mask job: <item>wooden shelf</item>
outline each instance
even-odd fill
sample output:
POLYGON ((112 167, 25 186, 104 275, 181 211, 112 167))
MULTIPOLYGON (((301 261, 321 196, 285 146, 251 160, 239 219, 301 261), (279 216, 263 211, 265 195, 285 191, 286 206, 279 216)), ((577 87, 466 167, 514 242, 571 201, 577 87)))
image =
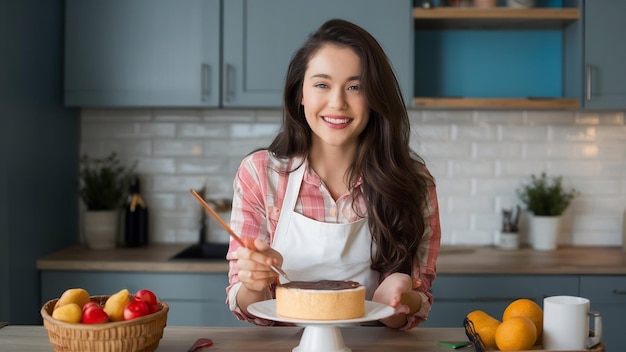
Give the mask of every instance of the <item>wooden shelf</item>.
POLYGON ((547 8, 517 9, 501 7, 488 8, 439 7, 430 9, 414 8, 415 28, 420 29, 518 29, 522 30, 529 29, 557 29, 562 28, 568 24, 579 20, 580 14, 578 8, 547 8))
POLYGON ((413 106, 417 108, 451 108, 490 109, 499 108, 508 109, 512 108, 531 109, 575 109, 580 107, 578 99, 572 98, 457 98, 435 97, 417 97, 413 99, 413 106))

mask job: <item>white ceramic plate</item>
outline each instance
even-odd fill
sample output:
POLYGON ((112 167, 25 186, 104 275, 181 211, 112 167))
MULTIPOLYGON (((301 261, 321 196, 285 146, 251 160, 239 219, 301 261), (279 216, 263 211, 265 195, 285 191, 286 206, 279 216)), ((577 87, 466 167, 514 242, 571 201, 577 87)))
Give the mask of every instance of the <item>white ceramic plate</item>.
POLYGON ((277 321, 297 324, 310 325, 327 325, 350 324, 359 323, 377 320, 391 316, 394 312, 394 308, 380 303, 369 301, 365 301, 365 315, 359 318, 342 320, 306 320, 282 317, 276 314, 276 304, 275 300, 265 300, 267 301, 256 302, 248 307, 249 312, 261 318, 277 321))

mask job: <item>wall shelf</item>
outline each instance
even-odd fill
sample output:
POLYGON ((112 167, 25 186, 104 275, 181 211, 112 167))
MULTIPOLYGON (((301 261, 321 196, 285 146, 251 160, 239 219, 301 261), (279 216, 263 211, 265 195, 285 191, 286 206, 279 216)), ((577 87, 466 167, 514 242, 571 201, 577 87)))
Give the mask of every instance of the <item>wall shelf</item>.
POLYGON ((415 96, 412 103, 417 108, 502 109, 575 109, 580 107, 579 99, 562 96, 561 55, 562 32, 571 24, 580 20, 580 9, 573 7, 517 9, 504 7, 484 8, 441 7, 429 9, 414 7, 413 13, 416 36, 416 65, 415 96))
POLYGON ((478 108, 483 109, 495 109, 499 108, 504 109, 574 109, 579 107, 579 103, 578 99, 572 98, 469 98, 423 97, 418 97, 413 99, 413 106, 419 108, 457 108, 474 109, 478 108))
POLYGON ((431 9, 414 8, 415 28, 420 30, 435 29, 518 29, 522 30, 533 29, 558 29, 580 19, 580 14, 578 8, 548 8, 516 9, 500 7, 479 9, 480 8, 439 7, 431 9))

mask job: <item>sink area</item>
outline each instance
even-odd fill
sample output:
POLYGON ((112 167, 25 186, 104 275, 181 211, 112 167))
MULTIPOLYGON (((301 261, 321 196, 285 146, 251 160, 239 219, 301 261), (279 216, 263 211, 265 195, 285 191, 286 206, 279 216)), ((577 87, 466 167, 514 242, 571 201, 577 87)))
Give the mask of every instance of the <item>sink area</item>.
POLYGON ((198 243, 189 246, 175 255, 170 258, 172 260, 225 260, 226 254, 228 250, 228 244, 216 243, 198 243))

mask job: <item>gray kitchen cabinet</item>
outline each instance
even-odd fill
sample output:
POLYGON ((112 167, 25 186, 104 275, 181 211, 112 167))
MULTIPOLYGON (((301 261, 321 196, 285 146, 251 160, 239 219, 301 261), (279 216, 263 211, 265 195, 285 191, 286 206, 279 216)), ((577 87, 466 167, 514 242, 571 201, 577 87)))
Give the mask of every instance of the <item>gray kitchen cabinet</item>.
POLYGON ((507 305, 519 298, 528 298, 543 306, 543 298, 547 296, 560 295, 578 295, 579 278, 575 275, 462 275, 440 274, 435 281, 431 290, 434 297, 434 303, 428 319, 419 326, 442 327, 462 327, 464 319, 469 312, 476 310, 482 310, 500 321, 507 305))
POLYGON ((581 0, 569 0, 574 2, 581 10, 583 20, 569 26, 565 31, 564 50, 565 63, 564 68, 566 78, 564 88, 568 94, 576 95, 580 97, 582 107, 586 109, 626 109, 626 71, 623 66, 626 61, 626 48, 623 44, 622 34, 626 32, 626 24, 623 20, 623 16, 626 12, 626 2, 622 0, 585 1, 581 0))
POLYGON ((289 60, 294 52, 318 26, 328 19, 338 17, 353 21, 370 31, 380 42, 393 64, 407 104, 411 103, 413 70, 413 31, 412 2, 408 0, 385 1, 381 0, 322 0, 313 2, 304 0, 266 0, 260 1, 238 0, 192 0, 184 1, 156 0, 68 0, 66 12, 66 44, 65 104, 69 106, 98 107, 142 107, 146 106, 211 107, 280 107, 285 76, 289 60))
POLYGON ((58 297, 68 288, 82 287, 92 295, 110 295, 126 287, 132 294, 140 289, 151 289, 159 298, 170 306, 167 322, 168 326, 250 326, 250 323, 238 321, 225 303, 228 281, 226 273, 183 273, 133 272, 49 271, 41 271, 41 305, 50 300, 58 297))
POLYGON ((395 70, 407 105, 412 102, 413 58, 413 29, 412 2, 407 0, 384 1, 378 0, 320 0, 316 1, 300 0, 224 0, 223 67, 224 73, 223 106, 275 107, 281 106, 284 81, 289 61, 295 51, 307 38, 310 34, 326 20, 333 18, 341 18, 354 22, 367 30, 379 41, 386 52, 395 70))
POLYGON ((603 329, 602 340, 609 351, 614 351, 619 350, 626 345, 626 336, 624 333, 624 318, 626 315, 626 276, 582 276, 580 283, 580 296, 590 299, 590 306, 591 310, 600 312, 602 317, 603 329))
POLYGON ((182 1, 160 0, 67 0, 66 6, 65 106, 137 107, 142 106, 218 106, 220 89, 220 0, 190 0, 182 1))

